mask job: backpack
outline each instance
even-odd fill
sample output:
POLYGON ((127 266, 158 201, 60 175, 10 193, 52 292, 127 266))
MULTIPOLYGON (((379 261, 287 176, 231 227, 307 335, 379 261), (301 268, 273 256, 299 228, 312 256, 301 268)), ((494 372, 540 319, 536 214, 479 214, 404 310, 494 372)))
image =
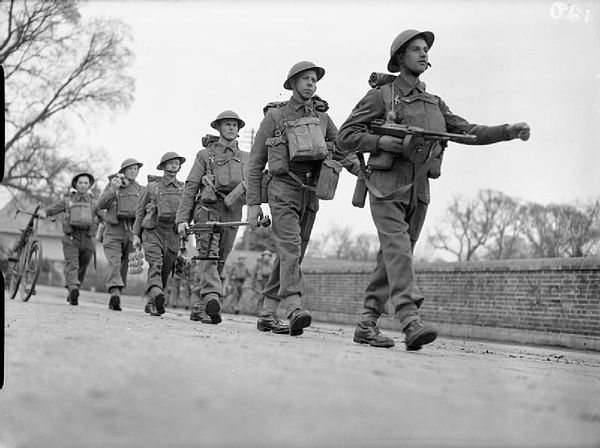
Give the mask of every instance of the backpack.
POLYGON ((241 152, 238 148, 230 159, 225 158, 218 158, 214 148, 214 143, 211 143, 202 153, 205 160, 205 164, 207 168, 207 174, 214 176, 214 186, 218 192, 225 193, 229 193, 239 184, 245 180, 244 170, 245 166, 241 152))
POLYGON ((183 188, 182 184, 178 182, 178 186, 176 188, 164 186, 162 183, 158 182, 155 184, 156 206, 156 219, 160 222, 174 222, 181 199, 183 188))
POLYGON ((80 200, 75 202, 72 195, 68 200, 68 216, 67 221, 70 226, 75 229, 88 229, 93 226, 94 222, 93 203, 87 195, 80 197, 80 200))
POLYGON ((137 184, 132 184, 125 188, 119 188, 117 194, 117 201, 116 213, 118 218, 122 218, 131 219, 135 218, 136 209, 141 195, 141 187, 137 184))

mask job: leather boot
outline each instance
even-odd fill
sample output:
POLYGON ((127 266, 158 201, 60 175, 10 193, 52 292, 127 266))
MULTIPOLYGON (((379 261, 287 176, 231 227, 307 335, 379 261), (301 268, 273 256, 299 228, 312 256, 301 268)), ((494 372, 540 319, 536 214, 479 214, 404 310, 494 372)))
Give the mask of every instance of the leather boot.
POLYGON ((222 322, 221 312, 221 308, 218 295, 214 293, 209 293, 205 298, 206 300, 205 311, 209 318, 210 322, 202 320, 203 323, 218 324, 222 322))
POLYGON ((111 288, 110 293, 109 305, 108 306, 110 310, 119 311, 123 310, 122 309, 120 305, 120 299, 119 292, 120 292, 119 288, 111 288))
POLYGON ((432 326, 426 325, 422 322, 421 318, 417 316, 408 321, 403 327, 403 331, 405 334, 405 339, 406 349, 410 351, 422 349, 421 347, 434 341, 437 337, 437 330, 432 326))
POLYGON ((289 317, 289 334, 292 336, 298 336, 303 334, 303 329, 309 327, 312 321, 312 317, 308 311, 304 310, 296 309, 289 317))
POLYGON ((258 317, 257 325, 257 329, 260 331, 266 332, 270 331, 276 334, 290 334, 289 326, 285 324, 281 321, 274 315, 267 315, 258 317))
POLYGON ((369 321, 362 321, 364 322, 359 322, 355 330, 354 337, 354 342, 362 344, 368 344, 374 347, 390 348, 395 345, 394 340, 381 334, 381 333, 375 322, 369 321))

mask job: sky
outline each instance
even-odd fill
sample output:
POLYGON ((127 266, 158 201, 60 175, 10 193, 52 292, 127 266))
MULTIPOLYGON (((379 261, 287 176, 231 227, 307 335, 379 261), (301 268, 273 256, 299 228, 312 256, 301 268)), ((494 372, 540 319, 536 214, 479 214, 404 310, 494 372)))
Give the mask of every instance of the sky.
MULTIPOLYGON (((533 1, 288 1, 269 1, 91 2, 80 7, 84 15, 118 18, 130 25, 135 62, 130 72, 136 79, 135 102, 128 111, 112 116, 86 117, 86 130, 78 136, 81 144, 105 149, 115 170, 125 157, 136 157, 145 163, 140 178, 153 173, 161 154, 172 149, 189 158, 178 177, 185 180, 203 135, 214 132, 209 123, 224 109, 234 109, 247 124, 240 134, 241 148, 249 150, 250 129, 257 129, 262 118, 262 107, 269 101, 289 99, 290 93, 281 87, 292 64, 308 59, 327 70, 316 92, 330 103, 329 114, 339 128, 357 102, 369 91, 368 78, 372 71, 385 72, 391 43, 396 35, 406 28, 432 31, 437 36, 429 54, 432 67, 421 76, 429 92, 440 96, 453 112, 474 123, 491 125, 524 121, 532 128, 529 142, 514 141, 479 147, 451 144, 446 152, 441 178, 431 181, 431 203, 421 240, 443 221, 445 212, 453 197, 473 198, 480 189, 494 189, 514 197, 541 203, 565 203, 600 198, 600 1, 577 0, 573 2, 533 1)), ((353 227, 355 233, 376 233, 368 208, 358 210, 350 205, 355 177, 344 172, 334 201, 322 201, 313 235, 320 237, 334 224, 353 227)))

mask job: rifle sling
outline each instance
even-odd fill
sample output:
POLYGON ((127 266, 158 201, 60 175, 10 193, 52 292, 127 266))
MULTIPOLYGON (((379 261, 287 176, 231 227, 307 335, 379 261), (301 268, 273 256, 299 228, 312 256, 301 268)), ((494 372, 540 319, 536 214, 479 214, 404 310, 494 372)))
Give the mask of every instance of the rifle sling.
POLYGON ((416 173, 412 182, 406 185, 400 187, 387 194, 383 194, 369 179, 369 175, 367 171, 363 153, 359 152, 355 152, 359 161, 361 174, 365 180, 365 184, 370 193, 378 199, 389 199, 396 195, 400 195, 405 193, 411 189, 417 181, 425 174, 426 174, 429 168, 429 163, 430 158, 428 158, 421 168, 416 173))

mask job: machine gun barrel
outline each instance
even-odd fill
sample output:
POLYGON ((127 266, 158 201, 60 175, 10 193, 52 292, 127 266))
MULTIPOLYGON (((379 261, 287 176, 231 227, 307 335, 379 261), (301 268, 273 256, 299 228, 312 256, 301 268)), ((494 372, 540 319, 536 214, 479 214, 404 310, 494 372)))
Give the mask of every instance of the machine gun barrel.
POLYGON ((376 119, 371 122, 370 127, 371 132, 380 135, 386 135, 400 138, 404 138, 408 136, 418 136, 427 140, 450 141, 461 143, 472 144, 477 142, 477 136, 472 134, 459 134, 427 130, 419 127, 396 124, 382 119, 376 119))

